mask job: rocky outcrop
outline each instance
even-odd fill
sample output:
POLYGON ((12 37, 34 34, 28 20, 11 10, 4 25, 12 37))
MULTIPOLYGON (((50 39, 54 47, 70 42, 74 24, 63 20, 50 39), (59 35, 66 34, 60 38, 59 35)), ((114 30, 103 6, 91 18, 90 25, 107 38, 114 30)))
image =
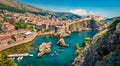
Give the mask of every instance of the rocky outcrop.
POLYGON ((59 39, 59 41, 57 43, 57 45, 65 47, 68 47, 70 45, 66 44, 65 43, 65 42, 63 38, 59 39))
POLYGON ((72 64, 74 65, 72 66, 120 66, 120 59, 119 61, 120 57, 120 51, 119 53, 120 49, 120 20, 117 20, 113 22, 108 28, 108 29, 105 30, 96 35, 93 39, 91 44, 87 46, 83 49, 81 51, 79 55, 77 56, 72 64))
POLYGON ((63 32, 58 32, 53 35, 58 38, 70 36, 71 33, 66 33, 68 32, 62 33, 63 32))
POLYGON ((52 43, 51 42, 47 43, 43 42, 39 47, 39 51, 38 56, 40 57, 44 55, 45 54, 50 53, 51 49, 50 49, 52 45, 52 43))

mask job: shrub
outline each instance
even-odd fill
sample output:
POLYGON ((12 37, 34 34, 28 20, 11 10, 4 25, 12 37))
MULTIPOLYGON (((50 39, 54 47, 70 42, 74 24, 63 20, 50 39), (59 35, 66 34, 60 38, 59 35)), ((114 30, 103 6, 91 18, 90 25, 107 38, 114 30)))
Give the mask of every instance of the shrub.
POLYGON ((91 43, 92 39, 90 38, 85 38, 84 40, 84 44, 87 45, 89 45, 91 43))
POLYGON ((11 60, 13 59, 8 58, 8 57, 6 52, 2 52, 1 54, 0 52, 0 66, 17 66, 17 64, 13 61, 11 60))

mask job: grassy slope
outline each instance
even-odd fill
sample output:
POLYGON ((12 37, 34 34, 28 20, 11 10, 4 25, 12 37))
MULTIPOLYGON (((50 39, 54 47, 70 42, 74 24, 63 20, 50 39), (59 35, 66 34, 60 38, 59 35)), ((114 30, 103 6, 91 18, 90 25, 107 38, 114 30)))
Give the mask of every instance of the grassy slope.
POLYGON ((4 6, 7 8, 2 8, 2 7, 0 9, 6 9, 6 10, 14 12, 14 9, 16 12, 16 9, 18 13, 19 11, 22 12, 30 12, 37 15, 46 16, 50 18, 54 18, 63 19, 71 19, 80 18, 82 17, 71 13, 59 12, 55 12, 43 9, 34 7, 35 6, 31 6, 24 3, 19 2, 15 0, 0 0, 0 4, 1 3, 3 7, 4 6), (6 6, 7 6, 8 7, 6 7, 6 6))

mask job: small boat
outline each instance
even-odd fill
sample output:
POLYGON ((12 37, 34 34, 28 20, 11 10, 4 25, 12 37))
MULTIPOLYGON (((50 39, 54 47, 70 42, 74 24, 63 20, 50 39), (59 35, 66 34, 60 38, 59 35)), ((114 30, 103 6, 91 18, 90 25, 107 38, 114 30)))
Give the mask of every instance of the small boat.
POLYGON ((54 53, 57 57, 59 54, 55 51, 54 52, 54 53))
POLYGON ((18 57, 17 60, 19 62, 24 58, 22 57, 18 57))
POLYGON ((24 59, 22 58, 24 57, 20 57, 20 60, 24 59))
POLYGON ((58 56, 59 54, 55 51, 50 55, 53 56, 58 56))
POLYGON ((28 55, 31 56, 35 56, 32 54, 28 55))
POLYGON ((57 56, 60 54, 56 53, 56 57, 57 56))
POLYGON ((13 57, 12 60, 15 60, 15 57, 13 57))
POLYGON ((54 52, 53 54, 50 55, 53 56, 54 56, 54 52))
POLYGON ((18 56, 17 61, 20 61, 20 57, 19 58, 18 56))

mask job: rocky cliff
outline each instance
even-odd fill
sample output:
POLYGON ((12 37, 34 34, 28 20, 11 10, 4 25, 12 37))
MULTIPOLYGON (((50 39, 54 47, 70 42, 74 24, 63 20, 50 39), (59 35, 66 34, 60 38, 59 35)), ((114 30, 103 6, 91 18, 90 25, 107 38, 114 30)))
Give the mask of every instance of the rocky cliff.
POLYGON ((87 46, 83 49, 82 49, 80 53, 75 59, 73 63, 73 66, 120 66, 120 51, 119 53, 120 49, 120 20, 114 20, 113 23, 110 24, 107 29, 94 36, 94 37, 91 44, 87 46))

